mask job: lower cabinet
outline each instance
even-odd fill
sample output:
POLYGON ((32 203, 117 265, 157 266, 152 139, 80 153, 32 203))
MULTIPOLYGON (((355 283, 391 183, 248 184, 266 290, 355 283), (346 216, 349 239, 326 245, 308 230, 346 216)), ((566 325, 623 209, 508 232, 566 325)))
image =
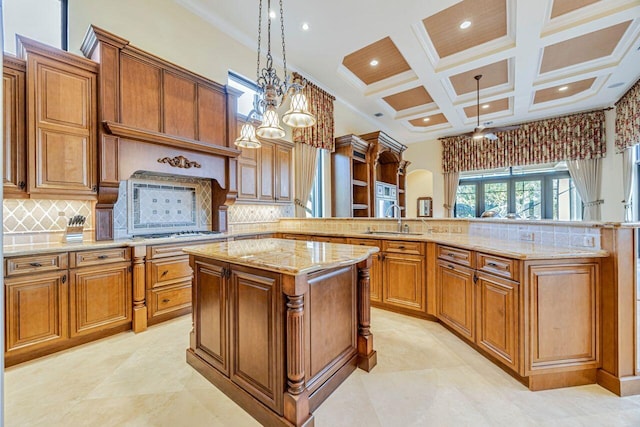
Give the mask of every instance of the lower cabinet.
POLYGON ((111 248, 107 249, 10 257, 5 260, 5 365, 9 366, 45 355, 130 328, 132 313, 131 261, 129 248, 111 248))
POLYGON ((266 406, 277 412, 281 411, 283 395, 283 366, 277 363, 282 357, 283 302, 281 298, 281 283, 279 274, 245 267, 231 266, 227 263, 212 261, 202 261, 195 259, 193 267, 195 280, 199 285, 200 292, 194 295, 194 317, 200 327, 195 337, 195 353, 201 357, 266 406))
POLYGON ((472 269, 449 262, 439 260, 437 264, 436 282, 437 292, 437 315, 440 320, 466 338, 472 341, 475 340, 475 329, 474 284, 473 280, 474 276, 474 272, 472 269))
POLYGON ((23 356, 20 361, 30 359, 29 355, 37 353, 38 355, 47 354, 42 351, 65 342, 69 338, 68 321, 68 289, 67 270, 46 273, 29 275, 18 278, 5 278, 5 361, 8 366, 18 362, 10 363, 17 358, 23 356))
POLYGON ((70 281, 70 336, 74 337, 89 334, 100 331, 106 327, 111 327, 130 323, 132 314, 132 301, 131 266, 129 262, 88 267, 71 270, 70 281))

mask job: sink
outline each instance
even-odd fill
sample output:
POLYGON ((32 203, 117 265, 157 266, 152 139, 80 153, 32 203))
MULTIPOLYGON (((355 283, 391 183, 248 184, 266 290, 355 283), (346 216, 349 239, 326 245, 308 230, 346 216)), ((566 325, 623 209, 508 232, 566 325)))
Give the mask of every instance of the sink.
POLYGON ((386 235, 401 236, 406 235, 415 236, 424 234, 425 233, 409 232, 405 232, 385 231, 367 231, 363 233, 365 234, 378 235, 386 235))

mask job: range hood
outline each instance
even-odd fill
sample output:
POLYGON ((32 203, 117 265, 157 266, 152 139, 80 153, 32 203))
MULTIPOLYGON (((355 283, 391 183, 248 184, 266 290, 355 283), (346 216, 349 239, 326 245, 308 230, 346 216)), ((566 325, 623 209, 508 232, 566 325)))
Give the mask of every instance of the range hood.
POLYGON ((119 182, 127 179, 137 171, 210 179, 212 190, 212 226, 214 231, 227 231, 227 206, 234 203, 237 195, 236 174, 236 159, 240 152, 233 145, 237 132, 236 109, 239 91, 217 83, 130 45, 127 40, 92 25, 88 30, 81 48, 85 56, 99 63, 98 152, 98 202, 96 206, 96 240, 113 240, 113 207, 118 197, 119 182))

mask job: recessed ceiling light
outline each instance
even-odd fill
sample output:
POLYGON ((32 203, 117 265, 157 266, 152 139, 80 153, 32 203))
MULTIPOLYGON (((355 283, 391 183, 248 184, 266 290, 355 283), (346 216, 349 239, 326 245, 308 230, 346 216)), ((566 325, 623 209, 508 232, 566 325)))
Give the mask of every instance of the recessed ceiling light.
POLYGON ((612 84, 607 87, 608 88, 613 89, 611 88, 616 88, 624 85, 626 83, 622 82, 619 82, 612 84))
POLYGON ((428 117, 424 118, 423 117, 423 122, 429 122, 430 120, 430 118, 428 117))
POLYGON ((374 59, 370 61, 370 66, 374 66, 374 67, 378 65, 379 63, 379 61, 375 59, 374 59))
POLYGON ((490 107, 490 104, 485 104, 481 106, 483 107, 481 108, 486 109, 490 107))
POLYGON ((276 12, 272 10, 269 12, 269 16, 271 19, 275 19, 276 17, 276 12))
POLYGON ((466 29, 470 27, 471 25, 471 21, 467 20, 464 20, 459 26, 460 29, 466 29))
POLYGON ((305 22, 305 23, 302 24, 302 29, 305 31, 309 30, 309 24, 305 22))
POLYGON ((565 86, 567 85, 563 86, 562 86, 558 88, 558 91, 562 92, 568 90, 569 86, 565 86))

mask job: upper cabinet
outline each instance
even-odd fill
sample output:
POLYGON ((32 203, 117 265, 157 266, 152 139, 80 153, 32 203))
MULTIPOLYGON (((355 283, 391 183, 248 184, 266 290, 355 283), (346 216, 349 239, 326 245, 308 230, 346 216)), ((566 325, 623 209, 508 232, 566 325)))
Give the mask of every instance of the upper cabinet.
POLYGON ((25 38, 19 38, 21 56, 26 59, 27 91, 27 118, 28 190, 31 195, 48 197, 53 196, 95 198, 97 175, 96 161, 97 113, 97 64, 91 61, 25 38))
POLYGON ((335 150, 332 154, 332 217, 372 217, 371 188, 371 169, 368 143, 355 135, 346 135, 335 139, 335 150))
POLYGON ((4 156, 3 163, 3 184, 5 197, 19 198, 27 196, 26 189, 26 109, 25 105, 26 87, 26 66, 23 60, 11 56, 5 55, 3 59, 3 149, 4 156))
POLYGON ((291 178, 292 170, 293 145, 287 141, 277 140, 261 140, 262 147, 255 149, 244 148, 238 158, 238 201, 245 202, 288 203, 292 202, 292 182, 291 178))

